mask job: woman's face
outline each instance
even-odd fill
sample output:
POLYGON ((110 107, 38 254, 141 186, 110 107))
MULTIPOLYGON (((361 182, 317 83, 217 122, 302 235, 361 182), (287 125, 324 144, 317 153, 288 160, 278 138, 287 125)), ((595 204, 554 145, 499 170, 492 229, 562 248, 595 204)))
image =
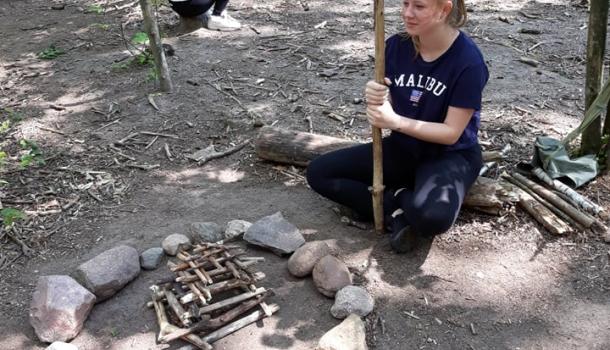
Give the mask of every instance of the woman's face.
POLYGON ((445 24, 447 16, 451 12, 452 4, 451 0, 444 1, 434 0, 403 0, 401 13, 407 33, 412 36, 419 36, 427 33, 441 25, 445 24))

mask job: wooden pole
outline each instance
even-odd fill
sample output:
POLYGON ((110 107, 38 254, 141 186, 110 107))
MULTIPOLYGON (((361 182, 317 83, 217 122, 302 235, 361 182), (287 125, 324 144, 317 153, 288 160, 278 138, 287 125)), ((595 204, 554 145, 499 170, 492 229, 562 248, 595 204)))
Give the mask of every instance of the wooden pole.
POLYGON ((149 38, 150 43, 150 48, 153 54, 155 62, 155 67, 159 77, 161 91, 166 92, 172 92, 172 83, 160 36, 157 23, 150 4, 148 0, 139 0, 143 16, 145 28, 149 38))
MULTIPOLYGON (((608 0, 591 0, 590 7, 587 40, 587 54, 585 93, 585 110, 587 110, 600 92, 602 77, 603 60, 605 48, 607 29, 609 4, 608 0)), ((583 132, 581 146, 581 150, 585 154, 597 154, 601 147, 601 118, 593 121, 583 132)))
MULTIPOLYGON (((382 136, 381 129, 373 126, 372 128, 373 146, 373 175, 372 198, 375 227, 375 231, 379 234, 383 233, 384 226, 383 219, 383 189, 384 191, 383 178, 382 147, 382 136)), ((384 0, 374 0, 374 17, 375 39, 375 79, 377 83, 384 84, 385 70, 385 43, 384 20, 384 0)))

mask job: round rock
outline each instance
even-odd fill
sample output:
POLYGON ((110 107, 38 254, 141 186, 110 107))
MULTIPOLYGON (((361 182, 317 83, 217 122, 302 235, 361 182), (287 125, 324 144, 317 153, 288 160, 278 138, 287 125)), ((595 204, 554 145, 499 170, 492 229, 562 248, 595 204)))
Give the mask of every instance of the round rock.
POLYGON ((190 239, 186 236, 182 234, 176 234, 172 234, 165 238, 162 243, 162 247, 166 254, 171 256, 175 256, 181 247, 186 249, 190 248, 191 244, 190 239))
POLYGON ((189 234, 193 241, 198 242, 208 242, 212 243, 220 241, 224 238, 223 233, 223 229, 217 224, 213 222, 194 222, 189 225, 188 230, 189 234))
POLYGON ((314 242, 309 242, 298 248, 290 257, 287 264, 288 269, 291 274, 297 277, 304 277, 312 273, 313 268, 319 260, 325 256, 330 254, 330 249, 326 243, 319 241, 312 241, 314 242))
POLYGON ((314 267, 312 275, 313 275, 313 281, 319 292, 328 297, 334 297, 337 291, 346 286, 351 285, 352 281, 351 275, 346 265, 339 259, 331 255, 327 255, 318 261, 314 267))
POLYGON ((164 250, 159 247, 156 247, 145 250, 140 256, 140 264, 143 269, 148 270, 153 270, 157 268, 164 254, 164 250))
POLYGON ((331 308, 331 314, 338 319, 344 319, 350 314, 355 314, 362 317, 366 316, 374 309, 374 301, 373 299, 366 290, 360 287, 349 285, 336 292, 334 305, 331 308))

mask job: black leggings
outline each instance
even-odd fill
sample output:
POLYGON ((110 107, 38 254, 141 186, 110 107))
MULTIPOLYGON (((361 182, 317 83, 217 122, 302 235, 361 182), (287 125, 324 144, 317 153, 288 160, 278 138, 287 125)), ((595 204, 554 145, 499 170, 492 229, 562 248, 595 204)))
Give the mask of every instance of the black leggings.
MULTIPOLYGON (((398 146, 391 136, 383 140, 384 213, 386 217, 400 207, 404 212, 404 219, 419 235, 432 236, 447 231, 455 221, 466 193, 478 176, 482 163, 481 151, 478 145, 465 150, 440 152, 422 157, 420 152, 410 152, 398 146), (401 188, 405 188, 395 196, 395 191, 401 188)), ((333 201, 351 208, 364 219, 373 220, 372 195, 368 189, 372 184, 373 171, 372 144, 369 143, 324 154, 311 162, 307 170, 307 180, 312 189, 333 201)))
POLYGON ((175 1, 169 0, 173 10, 181 16, 184 17, 195 17, 200 15, 204 13, 214 6, 213 13, 215 15, 220 15, 224 11, 228 4, 229 0, 201 0, 179 1, 175 1))

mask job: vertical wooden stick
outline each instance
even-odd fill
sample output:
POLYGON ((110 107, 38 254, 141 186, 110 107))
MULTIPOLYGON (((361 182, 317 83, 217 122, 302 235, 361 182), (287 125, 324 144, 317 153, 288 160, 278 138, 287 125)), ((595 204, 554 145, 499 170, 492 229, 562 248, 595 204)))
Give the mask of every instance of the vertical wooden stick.
POLYGON ((153 15, 152 9, 148 0, 139 0, 144 20, 145 28, 149 38, 151 50, 153 54, 155 62, 156 70, 159 75, 160 87, 163 92, 172 92, 172 83, 160 36, 156 19, 153 15))
MULTIPOLYGON (((382 136, 381 129, 373 126, 372 128, 373 144, 373 177, 372 196, 375 227, 375 231, 379 234, 383 233, 384 226, 383 207, 383 189, 384 191, 383 178, 382 147, 382 136)), ((374 16, 375 38, 375 81, 384 85, 385 69, 385 53, 384 12, 384 0, 374 0, 374 16)))

